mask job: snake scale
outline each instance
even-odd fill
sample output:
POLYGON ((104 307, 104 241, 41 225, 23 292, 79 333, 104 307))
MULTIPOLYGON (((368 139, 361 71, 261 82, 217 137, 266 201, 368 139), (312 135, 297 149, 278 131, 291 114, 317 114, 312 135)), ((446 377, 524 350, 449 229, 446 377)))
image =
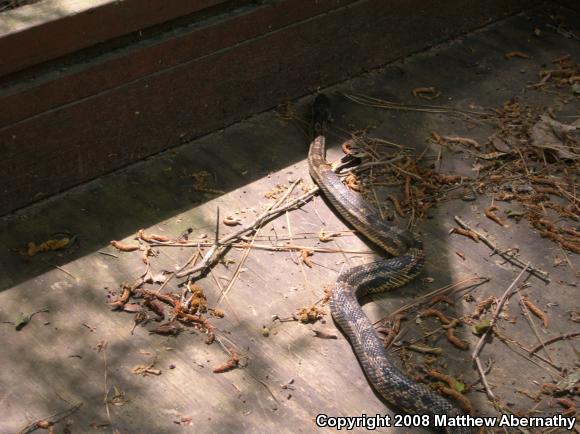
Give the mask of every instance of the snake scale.
MULTIPOLYGON (((423 267, 424 255, 422 242, 417 235, 407 230, 401 230, 383 221, 371 205, 344 185, 325 159, 325 126, 330 120, 330 102, 324 94, 318 94, 313 105, 313 120, 315 136, 310 145, 308 159, 311 176, 336 211, 360 233, 393 257, 350 268, 340 274, 330 298, 330 306, 332 317, 348 338, 367 377, 375 390, 387 401, 405 412, 413 414, 428 414, 433 422, 435 414, 451 417, 460 416, 462 412, 441 396, 423 385, 410 380, 389 360, 387 353, 372 324, 361 308, 358 299, 368 294, 397 288, 414 279, 423 267)), ((472 429, 455 427, 453 433, 471 433, 472 429)))

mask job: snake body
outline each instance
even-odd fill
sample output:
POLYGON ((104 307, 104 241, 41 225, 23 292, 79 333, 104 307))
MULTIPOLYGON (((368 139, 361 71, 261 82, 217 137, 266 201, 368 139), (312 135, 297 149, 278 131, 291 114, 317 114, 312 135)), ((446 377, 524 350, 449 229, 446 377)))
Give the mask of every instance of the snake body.
MULTIPOLYGON (((393 256, 368 264, 353 267, 340 274, 330 298, 330 306, 332 317, 348 338, 367 377, 374 388, 385 400, 408 413, 429 415, 433 421, 434 415, 461 416, 462 412, 441 396, 423 385, 410 380, 389 360, 384 346, 375 331, 373 325, 361 308, 358 299, 365 295, 397 288, 415 278, 423 268, 424 256, 422 241, 414 233, 391 226, 382 220, 374 208, 361 197, 345 186, 326 160, 324 126, 330 119, 329 100, 324 94, 318 94, 313 106, 313 122, 315 126, 315 137, 310 145, 308 159, 311 176, 336 211, 359 232, 387 253, 393 256)), ((471 433, 470 429, 455 427, 452 432, 471 433)))

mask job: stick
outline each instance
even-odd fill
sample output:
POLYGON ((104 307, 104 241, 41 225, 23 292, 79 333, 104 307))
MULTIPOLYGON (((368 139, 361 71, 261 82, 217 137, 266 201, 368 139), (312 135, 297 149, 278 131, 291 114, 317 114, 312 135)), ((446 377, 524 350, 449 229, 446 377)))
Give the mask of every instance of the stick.
POLYGON ((105 387, 104 402, 106 412, 112 432, 113 434, 117 434, 113 424, 110 412, 108 396, 109 392, 108 379, 108 366, 106 352, 106 346, 103 349, 104 373, 104 389, 105 387))
POLYGON ((480 356, 476 356, 474 359, 477 369, 479 373, 481 382, 484 387, 485 390, 487 395, 490 400, 495 401, 496 398, 491 389, 488 382, 487 383, 487 378, 479 357, 480 356))
MULTIPOLYGON (((348 249, 324 247, 304 246, 306 245, 289 244, 280 246, 259 244, 252 244, 251 246, 247 240, 242 242, 231 242, 224 245, 221 247, 231 247, 243 249, 250 247, 256 249, 274 251, 298 251, 308 249, 318 253, 338 253, 361 254, 376 254, 376 252, 369 250, 364 250, 348 249)), ((183 244, 174 243, 170 244, 159 244, 153 243, 152 246, 157 247, 194 247, 198 246, 203 247, 208 247, 213 246, 213 243, 205 242, 207 243, 183 244)))
POLYGON ((525 263, 516 257, 510 256, 504 253, 504 250, 500 249, 490 240, 484 235, 478 232, 473 229, 459 217, 455 215, 454 220, 464 229, 471 231, 478 235, 480 240, 485 244, 492 249, 493 253, 497 253, 504 259, 520 268, 524 268, 546 283, 550 282, 549 275, 550 274, 544 271, 525 263))
MULTIPOLYGON (((244 251, 238 263, 234 272, 225 289, 221 293, 218 299, 217 304, 219 304, 227 295, 233 286, 236 280, 239 275, 241 269, 251 250, 252 241, 244 251)), ((259 229, 258 228, 254 234, 253 239, 258 233, 259 229)))
POLYGON ((29 434, 39 429, 46 429, 42 427, 44 425, 51 426, 59 422, 63 419, 70 416, 80 409, 83 403, 81 402, 61 412, 56 413, 43 419, 38 420, 28 425, 17 433, 20 434, 29 434))
MULTIPOLYGON (((208 250, 201 262, 195 267, 176 273, 176 277, 184 277, 200 271, 208 269, 211 265, 217 261, 221 255, 218 251, 220 247, 248 232, 253 232, 259 227, 276 217, 280 214, 297 206, 302 205, 319 191, 319 187, 313 187, 310 191, 291 201, 282 207, 276 207, 281 201, 279 200, 275 205, 259 216, 250 224, 231 235, 225 237, 208 250)), ((289 189, 281 199, 284 200, 291 190, 289 189)))
POLYGON ((572 338, 580 336, 580 332, 576 332, 574 333, 569 333, 554 337, 554 338, 549 339, 542 344, 537 345, 537 346, 530 350, 529 349, 529 353, 533 355, 535 353, 541 349, 548 345, 559 341, 564 340, 572 339, 572 338))
POLYGON ((495 401, 495 397, 488 384, 485 375, 481 362, 478 357, 485 344, 485 340, 489 333, 496 323, 503 306, 519 280, 524 273, 528 270, 529 264, 527 264, 524 268, 505 291, 498 303, 493 313, 490 325, 482 335, 472 354, 472 359, 475 363, 480 375, 481 380, 486 390, 486 393, 490 400, 495 401))
POLYGON ((480 285, 489 281, 489 278, 474 276, 462 280, 434 290, 417 298, 412 302, 403 306, 390 314, 387 318, 394 318, 395 316, 427 302, 435 296, 468 289, 480 285), (459 286, 469 283, 468 287, 462 288, 459 286))

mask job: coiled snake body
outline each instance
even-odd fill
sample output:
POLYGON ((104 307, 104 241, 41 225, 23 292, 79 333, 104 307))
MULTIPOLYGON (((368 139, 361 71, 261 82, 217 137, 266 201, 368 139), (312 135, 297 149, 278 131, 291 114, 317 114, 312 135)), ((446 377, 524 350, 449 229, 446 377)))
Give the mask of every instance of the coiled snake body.
MULTIPOLYGON (((424 254, 421 240, 412 232, 396 228, 384 222, 377 214, 374 208, 344 185, 325 160, 325 147, 324 126, 330 119, 329 101, 325 95, 321 94, 316 97, 313 108, 313 120, 316 137, 311 141, 308 157, 310 174, 325 196, 339 214, 357 230, 393 257, 375 262, 350 268, 340 274, 330 298, 330 307, 333 318, 348 338, 372 386, 385 400, 408 413, 431 415, 432 422, 434 415, 460 416, 462 412, 441 396, 424 386, 409 379, 388 359, 386 351, 372 324, 361 308, 358 298, 370 293, 374 293, 396 288, 414 279, 423 267, 424 254)), ((473 432, 465 428, 453 428, 453 432, 473 432)))

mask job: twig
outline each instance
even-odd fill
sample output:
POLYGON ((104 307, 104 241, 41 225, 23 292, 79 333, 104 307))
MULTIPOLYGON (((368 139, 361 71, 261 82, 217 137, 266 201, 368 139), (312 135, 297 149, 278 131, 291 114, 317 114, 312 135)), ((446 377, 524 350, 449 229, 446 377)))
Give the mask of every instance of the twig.
MULTIPOLYGON (((231 289, 234 283, 239 275, 241 269, 251 250, 253 239, 248 246, 244 251, 231 278, 226 287, 221 293, 218 299, 217 304, 219 304, 227 295, 231 289)), ((253 236, 253 238, 258 235, 259 229, 257 229, 253 236)))
MULTIPOLYGON (((369 250, 364 250, 348 249, 324 247, 317 247, 293 244, 286 244, 281 246, 260 244, 253 244, 250 246, 248 241, 244 241, 242 242, 235 242, 227 243, 221 247, 230 247, 244 249, 248 248, 273 251, 298 251, 306 249, 319 253, 338 253, 361 254, 376 254, 376 252, 369 250)), ((205 247, 213 246, 213 243, 207 243, 185 244, 152 244, 152 246, 161 247, 194 247, 198 246, 205 247)))
POLYGON ((433 297, 440 295, 449 293, 461 290, 465 290, 472 286, 478 286, 490 280, 484 277, 470 277, 463 280, 446 286, 441 288, 436 289, 418 298, 414 301, 408 304, 403 306, 390 314, 388 318, 393 318, 397 315, 399 315, 413 308, 423 304, 429 301, 433 297), (461 285, 465 284, 470 282, 470 285, 466 288, 457 289, 461 285), (480 280, 477 282, 475 281, 480 280))
MULTIPOLYGON (((547 368, 537 362, 529 356, 530 349, 526 347, 516 340, 502 333, 501 333, 496 329, 492 332, 500 339, 504 342, 509 349, 533 364, 540 368, 545 369, 548 371, 547 368), (513 344, 523 351, 520 351, 510 345, 508 344, 513 344)), ((555 370, 550 373, 556 375, 563 377, 562 373, 563 369, 538 354, 534 353, 533 356, 546 364, 555 370)))
POLYGON ((502 258, 511 263, 521 268, 524 268, 537 277, 547 283, 551 282, 550 281, 548 273, 535 267, 525 263, 516 257, 508 255, 503 250, 498 248, 495 244, 484 235, 478 232, 473 229, 459 217, 455 215, 454 220, 464 229, 468 230, 476 234, 482 242, 492 249, 494 253, 499 254, 502 258))
POLYGON ((51 427, 65 418, 70 416, 80 409, 84 403, 80 402, 79 403, 63 411, 54 414, 45 418, 36 421, 28 425, 17 433, 20 434, 29 434, 39 429, 46 429, 43 427, 51 427))
POLYGON ((108 366, 106 352, 106 345, 103 349, 104 373, 104 386, 105 390, 104 399, 104 403, 109 423, 113 434, 116 434, 116 430, 114 427, 110 413, 108 396, 109 392, 108 381, 108 366))
POLYGON ((489 333, 495 325, 505 302, 506 301, 523 274, 528 270, 529 264, 527 264, 524 268, 511 284, 506 290, 499 301, 493 313, 490 325, 485 331, 481 337, 472 354, 472 359, 475 363, 479 372, 482 383, 485 387, 486 393, 490 400, 495 401, 495 397, 488 384, 486 379, 484 370, 478 356, 485 344, 485 340, 489 333))
POLYGON ((176 277, 184 277, 194 273, 207 270, 211 265, 217 261, 221 255, 219 251, 221 246, 225 245, 231 241, 238 238, 245 233, 252 232, 280 214, 297 206, 305 203, 319 191, 319 187, 314 187, 306 193, 291 201, 283 206, 279 206, 281 200, 285 200, 291 189, 288 190, 284 196, 269 209, 263 213, 247 226, 233 234, 225 237, 206 252, 200 264, 190 269, 176 273, 176 277))
POLYGON ((572 333, 569 333, 554 337, 554 338, 549 339, 542 344, 537 345, 537 346, 530 350, 528 352, 532 355, 538 351, 546 346, 559 341, 563 340, 572 339, 572 338, 580 336, 580 332, 576 332, 572 333))
POLYGON ((465 115, 485 116, 489 113, 481 112, 471 111, 448 107, 432 105, 410 105, 388 101, 363 95, 358 95, 342 93, 345 97, 359 104, 383 109, 402 110, 436 113, 451 113, 465 115))
POLYGON ((382 165, 390 165, 400 160, 406 156, 404 155, 399 155, 386 160, 384 159, 362 163, 357 166, 350 171, 350 173, 358 174, 364 171, 369 168, 372 169, 373 166, 382 165))
POLYGON ((251 377, 262 385, 267 391, 273 399, 277 404, 280 404, 279 400, 276 397, 267 383, 251 374, 249 374, 250 376, 251 377))
POLYGON ((76 280, 77 278, 76 276, 62 267, 55 264, 49 262, 42 258, 41 257, 42 262, 57 269, 66 274, 70 277, 76 280))
POLYGON ((114 254, 104 251, 99 251, 96 253, 102 254, 100 255, 108 256, 116 258, 118 258, 118 256, 114 254))
POLYGON ((495 401, 495 396, 492 391, 487 381, 487 377, 486 376, 485 371, 481 363, 479 356, 475 356, 473 359, 475 363, 480 376, 480 378, 482 385, 483 385, 487 395, 490 400, 495 401))
MULTIPOLYGON (((224 290, 224 289, 219 280, 215 275, 214 271, 212 268, 209 273, 220 292, 220 294, 224 294, 224 290)), ((229 311, 232 311, 231 312, 235 318, 238 324, 240 323, 240 319, 236 312, 236 311, 229 301, 228 296, 224 295, 223 298, 228 305, 229 311)))
POLYGON ((192 261, 195 265, 195 263, 201 254, 201 251, 198 243, 198 248, 196 252, 190 256, 186 262, 174 272, 171 273, 156 291, 157 295, 158 294, 166 287, 169 282, 176 274, 180 272, 188 266, 192 261))

